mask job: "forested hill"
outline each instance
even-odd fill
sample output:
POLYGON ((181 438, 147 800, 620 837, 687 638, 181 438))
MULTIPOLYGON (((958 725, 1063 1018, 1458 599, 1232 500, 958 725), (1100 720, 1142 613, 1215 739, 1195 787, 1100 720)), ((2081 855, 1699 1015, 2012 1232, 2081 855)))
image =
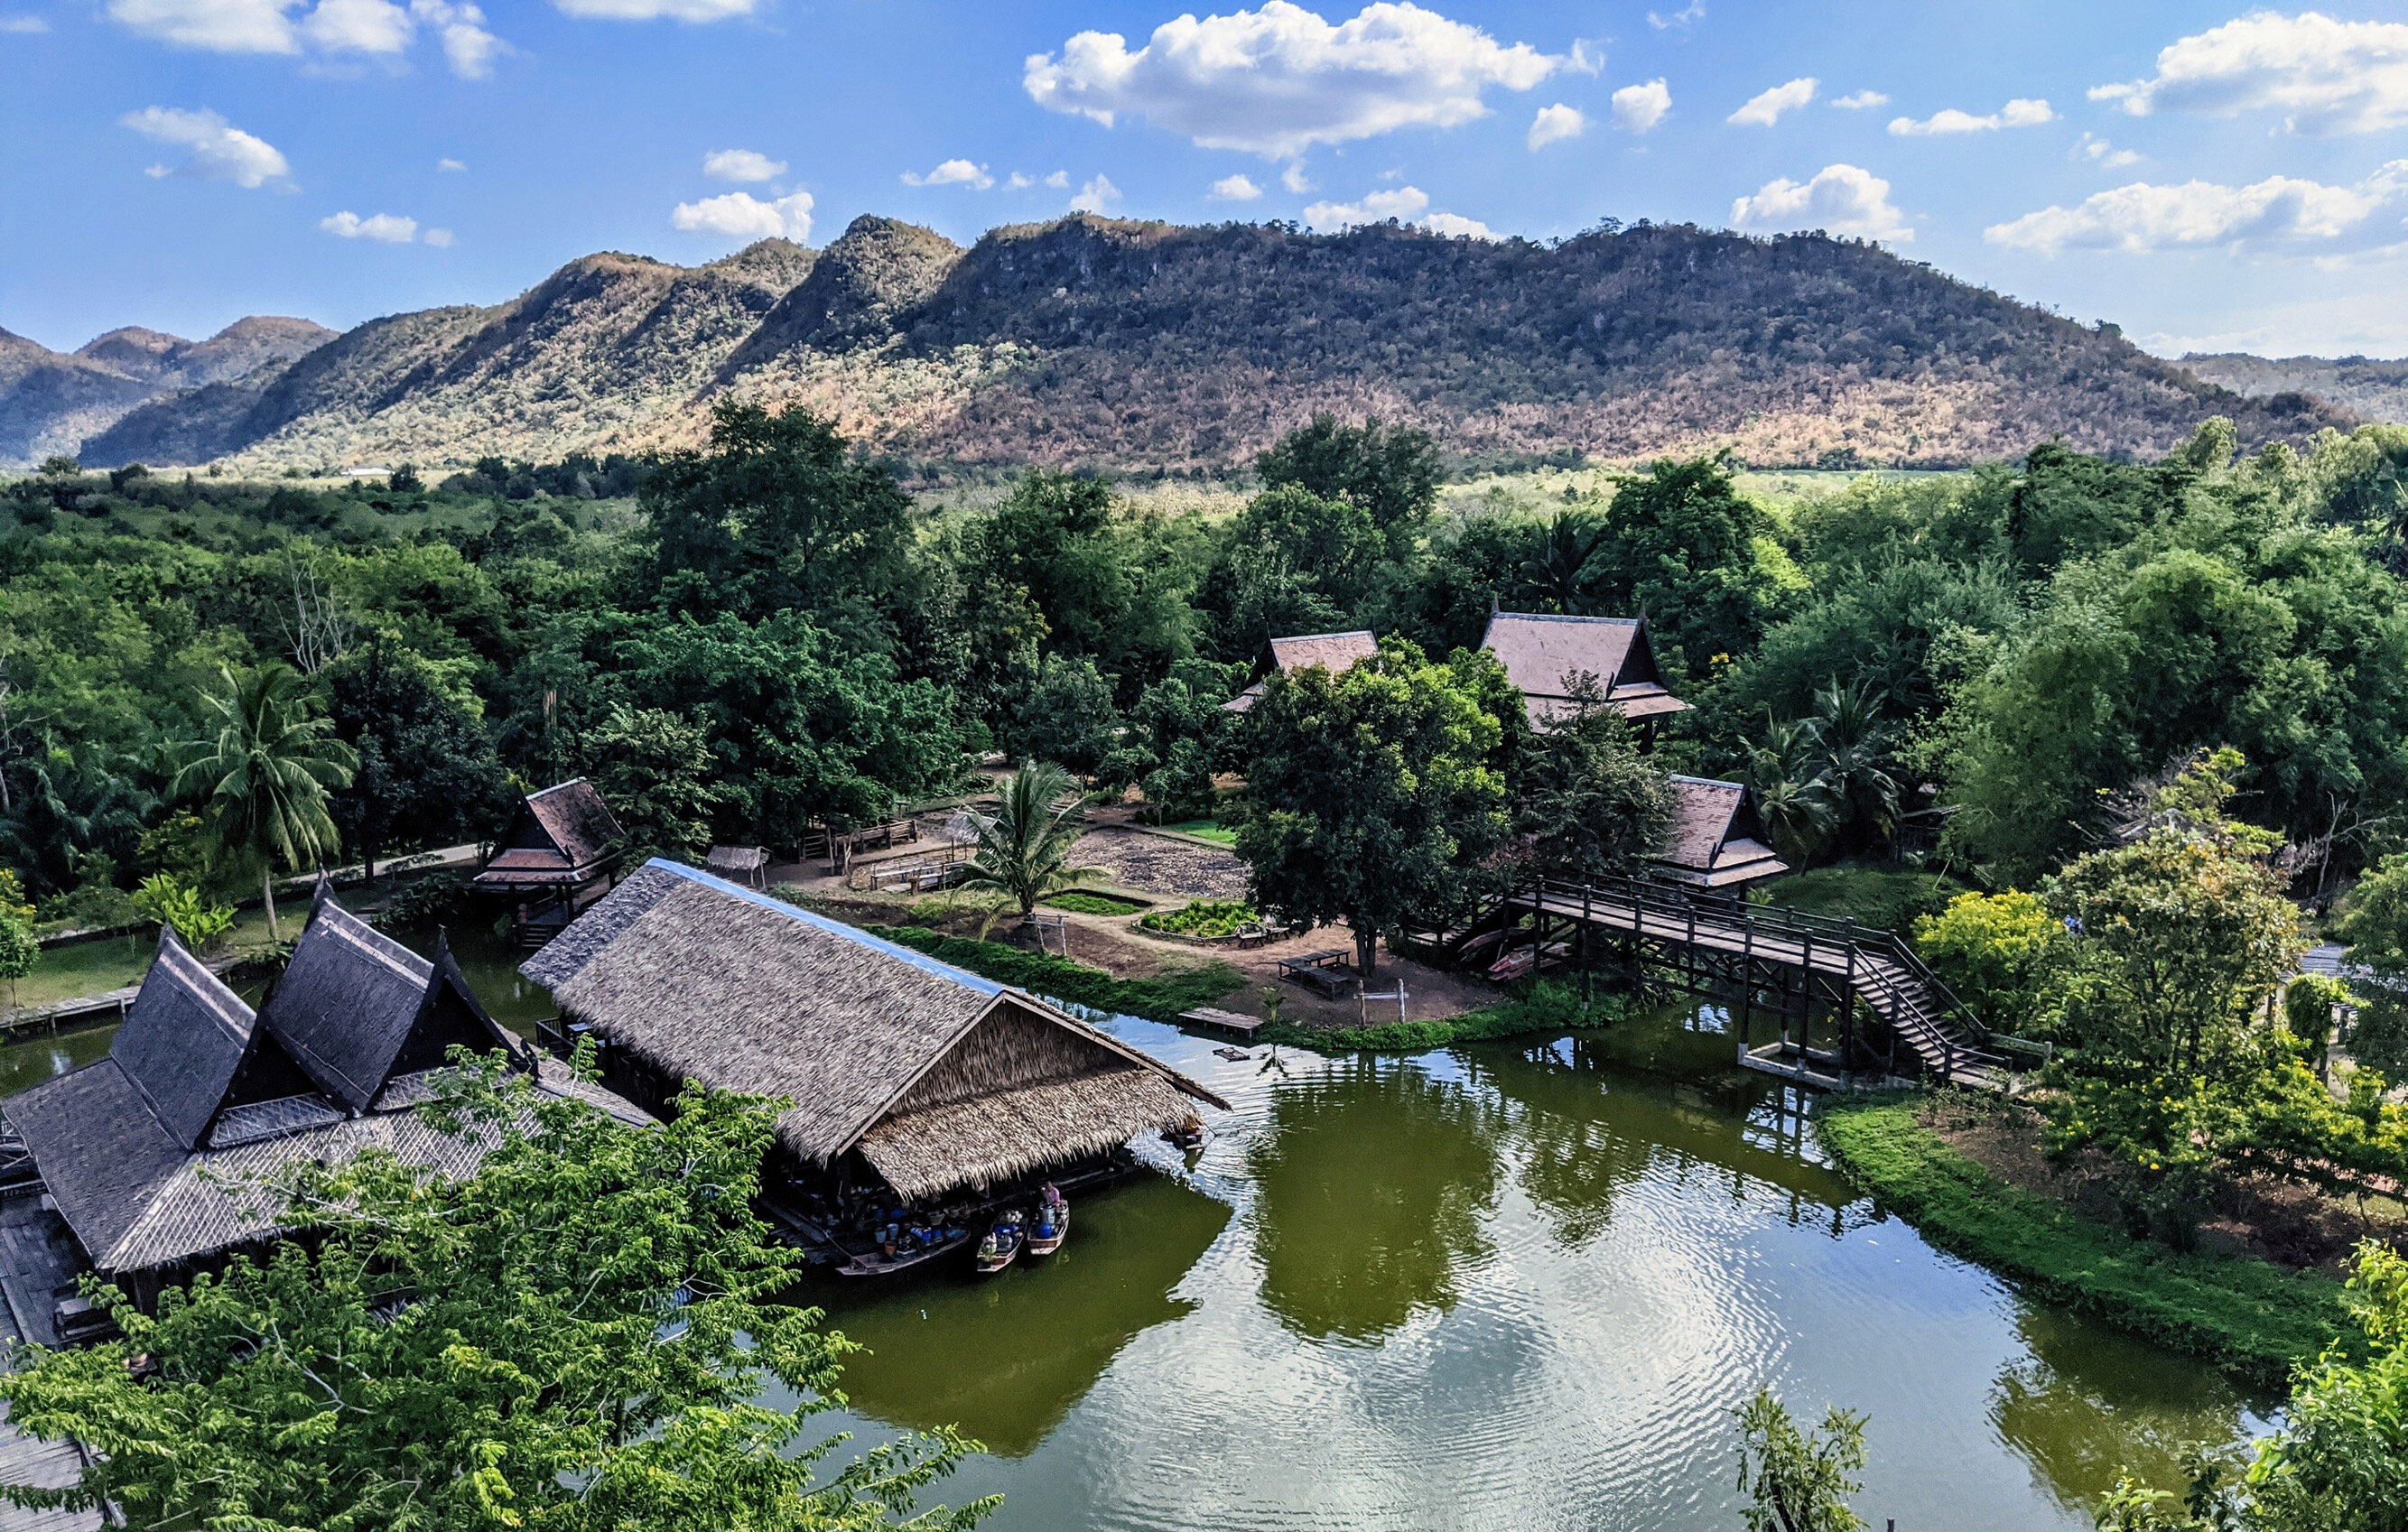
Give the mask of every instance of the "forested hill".
POLYGON ((2013 456, 2055 437, 2082 451, 2159 456, 2210 414, 2230 415, 2246 445, 2351 423, 2348 413, 2296 393, 2246 400, 2095 329, 1965 284, 1873 246, 1809 236, 1767 240, 1675 226, 1609 227, 1554 246, 1452 238, 1390 225, 1317 236, 1275 225, 1177 226, 1082 217, 995 230, 967 251, 925 229, 865 216, 822 253, 773 240, 696 269, 609 253, 575 261, 522 297, 494 308, 439 308, 370 322, 293 364, 147 405, 84 445, 89 464, 465 462, 485 452, 534 458, 693 441, 716 394, 810 400, 879 449, 910 460, 1218 467, 1237 465, 1316 409, 1420 423, 1454 451, 1628 458, 1729 446, 1756 465, 1952 465, 2013 456))
POLYGON ((2287 392, 2315 394, 2372 422, 2408 424, 2408 360, 2376 360, 2359 356, 2333 359, 2312 356, 2266 358, 2242 353, 2185 355, 2180 364, 2201 378, 2250 396, 2265 396, 2287 392))
POLYGON ((30 465, 54 453, 74 454, 79 443, 147 400, 280 365, 333 339, 337 333, 305 319, 256 316, 242 320, 200 343, 136 326, 110 331, 71 353, 57 352, 0 329, 0 465, 30 465))

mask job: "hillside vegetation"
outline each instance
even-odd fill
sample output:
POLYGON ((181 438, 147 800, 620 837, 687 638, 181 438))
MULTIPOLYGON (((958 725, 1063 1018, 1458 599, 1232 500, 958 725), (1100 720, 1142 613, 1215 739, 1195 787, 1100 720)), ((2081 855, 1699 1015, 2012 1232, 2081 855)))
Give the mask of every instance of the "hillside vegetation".
POLYGON ((31 465, 53 454, 74 454, 81 442, 145 402, 176 391, 195 389, 282 365, 334 338, 336 332, 304 319, 253 316, 237 322, 204 342, 136 327, 114 329, 71 353, 57 353, 26 338, 0 330, 0 466, 31 465))
POLYGON ((2296 394, 2249 401, 2136 350, 2111 326, 2089 327, 1965 284, 1873 246, 1813 236, 1761 239, 1682 226, 1607 227, 1555 245, 1450 238, 1391 225, 1318 236, 1279 225, 1179 226, 1082 217, 992 231, 967 251, 927 229, 864 216, 820 254, 772 240, 697 269, 610 253, 575 261, 509 305, 428 310, 371 322, 289 365, 147 404, 85 443, 92 465, 229 463, 247 469, 399 461, 459 465, 487 452, 538 457, 694 444, 718 395, 811 403, 875 450, 910 462, 1231 468, 1318 409, 1419 424, 1460 454, 1626 460, 1730 447, 1750 463, 1799 466, 1951 465, 2015 455, 2055 437, 2080 451, 2153 458, 2173 449, 2206 414, 2229 415, 2247 447, 2354 423, 2346 413, 2296 394))
POLYGON ((2180 364, 2202 379, 2253 398, 2287 393, 2315 394, 2377 422, 2408 423, 2408 360, 2373 360, 2359 356, 2333 359, 2307 356, 2263 358, 2243 353, 2186 355, 2180 364))

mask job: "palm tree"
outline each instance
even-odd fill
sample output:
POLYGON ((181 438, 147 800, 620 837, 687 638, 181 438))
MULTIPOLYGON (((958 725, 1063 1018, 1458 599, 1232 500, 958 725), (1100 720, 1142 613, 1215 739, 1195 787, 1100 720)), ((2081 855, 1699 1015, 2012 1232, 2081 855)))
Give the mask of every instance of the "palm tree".
POLYGON ((1025 759, 1004 788, 995 815, 972 814, 971 821, 978 846, 961 886, 992 890, 1006 903, 1016 904, 1024 922, 1031 917, 1038 901, 1099 877, 1096 868, 1069 868, 1066 859, 1085 831, 1083 801, 1074 778, 1058 766, 1025 759))
POLYGON ((1522 593, 1543 609, 1571 615, 1590 615, 1598 600, 1598 577, 1590 566, 1608 532, 1602 521, 1580 508, 1561 511, 1545 526, 1537 556, 1522 561, 1516 571, 1522 593))
POLYGON ((339 839, 328 809, 328 791, 349 785, 359 762, 355 751, 334 736, 332 720, 311 716, 303 677, 285 665, 275 663, 237 674, 222 666, 224 693, 204 695, 206 707, 220 719, 216 737, 193 742, 170 789, 174 795, 201 797, 205 815, 221 845, 261 856, 264 898, 273 938, 280 939, 272 892, 276 858, 296 872, 330 857, 339 839))

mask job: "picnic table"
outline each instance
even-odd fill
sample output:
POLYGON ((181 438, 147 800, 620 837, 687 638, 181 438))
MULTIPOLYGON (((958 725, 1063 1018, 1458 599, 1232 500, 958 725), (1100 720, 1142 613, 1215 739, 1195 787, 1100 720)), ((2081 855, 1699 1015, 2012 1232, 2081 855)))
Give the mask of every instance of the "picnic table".
POLYGON ((1347 949, 1340 948, 1279 959, 1276 965, 1283 978, 1295 981, 1328 999, 1341 998, 1360 984, 1359 977, 1343 966, 1350 954, 1347 949))

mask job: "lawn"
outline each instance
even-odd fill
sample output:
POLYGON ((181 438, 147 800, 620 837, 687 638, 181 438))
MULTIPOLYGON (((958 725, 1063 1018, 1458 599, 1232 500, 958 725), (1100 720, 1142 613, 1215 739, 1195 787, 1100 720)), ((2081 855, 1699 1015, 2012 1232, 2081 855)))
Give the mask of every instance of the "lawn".
POLYGON ((1078 913, 1104 916, 1124 916, 1153 908, 1145 901, 1087 891, 1070 891, 1056 895, 1040 901, 1045 907, 1078 913))
POLYGON ((1191 836, 1228 847, 1235 847, 1235 830, 1225 826, 1215 820, 1197 819, 1161 827, 1176 832, 1191 836))
MULTIPOLYGON (((156 944, 155 929, 100 938, 43 951, 32 973, 17 982, 15 1004, 28 1008, 137 985, 149 968, 156 944)), ((249 909, 240 912, 222 952, 236 952, 267 942, 268 923, 262 909, 249 909)), ((308 909, 306 895, 296 905, 280 909, 281 930, 288 939, 296 935, 308 909)))
POLYGON ((1784 877, 1765 885, 1771 903, 1817 916, 1853 920, 1862 926, 1891 930, 1910 938, 1916 915, 1938 912, 1968 886, 1937 874, 1895 867, 1835 866, 1784 877))

